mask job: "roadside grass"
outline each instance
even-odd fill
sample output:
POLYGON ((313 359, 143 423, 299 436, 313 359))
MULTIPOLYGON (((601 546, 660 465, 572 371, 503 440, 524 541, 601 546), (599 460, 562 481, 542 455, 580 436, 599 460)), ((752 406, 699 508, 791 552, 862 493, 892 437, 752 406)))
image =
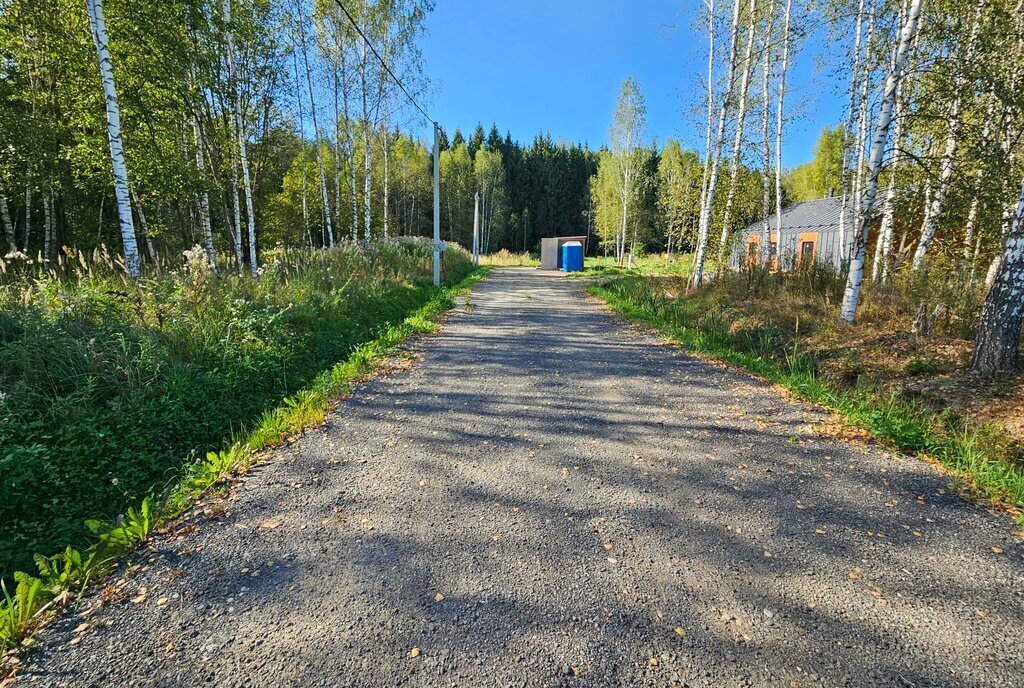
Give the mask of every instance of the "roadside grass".
POLYGON ((792 392, 797 397, 832 408, 851 425, 864 429, 881 443, 896 450, 921 454, 932 458, 971 486, 975 494, 1018 515, 1024 506, 1024 472, 1014 460, 1011 447, 998 425, 977 422, 949 410, 937 412, 916 401, 902 398, 897 391, 879 386, 843 386, 818 374, 816 358, 800 348, 798 339, 780 347, 770 331, 761 331, 758 337, 736 332, 729 318, 702 298, 690 299, 667 290, 663 281, 637 277, 622 277, 588 285, 587 292, 600 298, 620 314, 649 325, 688 350, 745 369, 792 392))
POLYGON ((586 257, 584 263, 584 270, 580 272, 569 273, 570 277, 580 278, 637 275, 684 275, 689 273, 693 258, 692 254, 655 254, 635 257, 633 268, 619 267, 616 263, 614 257, 605 256, 591 257, 586 257))
POLYGON ((502 250, 490 254, 480 255, 480 261, 481 265, 500 267, 538 267, 541 261, 528 252, 512 252, 507 249, 500 249, 502 250))
MULTIPOLYGON (((371 374, 410 336, 434 331, 439 313, 454 306, 454 296, 466 292, 489 272, 487 267, 472 271, 464 251, 447 251, 446 273, 454 284, 436 290, 419 278, 429 279, 429 247, 411 245, 370 248, 343 247, 336 256, 303 255, 277 267, 278 277, 261 276, 260 280, 274 280, 275 284, 252 288, 283 289, 282 275, 292 272, 292 285, 299 284, 309 299, 328 297, 321 289, 350 290, 353 274, 326 276, 320 272, 326 263, 337 268, 337 260, 361 261, 343 252, 370 252, 373 259, 359 267, 372 275, 386 275, 393 269, 376 260, 401 260, 401 252, 413 255, 407 266, 417 283, 395 282, 404 286, 395 293, 384 288, 381 294, 404 295, 401 303, 409 303, 401 317, 389 319, 381 301, 331 302, 345 317, 344 323, 352 328, 352 305, 366 310, 367 327, 363 341, 350 342, 338 358, 342 360, 324 371, 306 378, 304 383, 249 423, 239 423, 233 433, 221 436, 222 448, 207 451, 201 459, 177 458, 177 467, 167 466, 171 477, 152 482, 135 505, 110 519, 85 519, 85 526, 92 534, 87 545, 80 539, 54 556, 34 556, 36 575, 15 571, 12 586, 0 578, 0 650, 9 650, 4 659, 11 659, 25 639, 57 609, 74 601, 91 582, 115 569, 119 557, 145 540, 158 527, 180 514, 200 496, 234 472, 247 470, 260 451, 277 445, 324 420, 332 401, 345 395, 359 381, 371 374), (319 266, 311 274, 315 284, 303 284, 302 276, 293 272, 295 264, 307 259, 319 266)), ((218 278, 209 274, 202 278, 211 282, 228 281, 257 282, 249 278, 218 278)), ((96 505, 84 505, 85 511, 103 513, 96 505)), ((231 393, 246 396, 246 389, 234 387, 231 393)), ((294 346, 306 346, 311 342, 300 338, 294 346)), ((226 289, 225 285, 206 285, 211 290, 226 289)), ((319 359, 321 368, 329 359, 319 359)))

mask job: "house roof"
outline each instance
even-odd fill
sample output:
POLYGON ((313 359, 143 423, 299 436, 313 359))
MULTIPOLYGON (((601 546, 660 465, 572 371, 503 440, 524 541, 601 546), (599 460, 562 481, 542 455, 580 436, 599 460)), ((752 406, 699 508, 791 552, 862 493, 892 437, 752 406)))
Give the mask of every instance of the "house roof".
MULTIPOLYGON (((838 227, 841 208, 841 199, 837 197, 829 197, 809 201, 797 202, 782 209, 782 228, 783 232, 790 230, 807 230, 838 227)), ((744 234, 754 229, 761 232, 762 221, 758 220, 744 229, 744 234)), ((770 225, 774 232, 776 217, 774 213, 769 218, 770 225)))

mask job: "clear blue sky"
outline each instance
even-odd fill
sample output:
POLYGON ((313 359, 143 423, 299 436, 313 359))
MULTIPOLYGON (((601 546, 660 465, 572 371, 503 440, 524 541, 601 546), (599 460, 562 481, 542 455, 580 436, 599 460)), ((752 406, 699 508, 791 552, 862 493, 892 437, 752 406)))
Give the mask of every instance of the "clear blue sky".
MULTIPOLYGON (((488 130, 492 121, 526 143, 539 131, 549 131, 555 140, 580 141, 598 148, 605 140, 619 85, 627 75, 636 78, 647 101, 649 135, 662 141, 668 136, 679 138, 687 145, 703 149, 703 129, 692 109, 699 96, 700 77, 706 70, 706 37, 694 30, 700 0, 511 0, 440 0, 427 22, 428 33, 422 43, 427 72, 438 89, 429 109, 451 136, 457 126, 468 136, 480 120, 488 130)), ((808 161, 815 140, 823 125, 837 122, 845 106, 828 73, 814 73, 815 54, 821 51, 819 38, 807 41, 791 75, 790 102, 798 119, 787 126, 783 163, 788 167, 808 161)))

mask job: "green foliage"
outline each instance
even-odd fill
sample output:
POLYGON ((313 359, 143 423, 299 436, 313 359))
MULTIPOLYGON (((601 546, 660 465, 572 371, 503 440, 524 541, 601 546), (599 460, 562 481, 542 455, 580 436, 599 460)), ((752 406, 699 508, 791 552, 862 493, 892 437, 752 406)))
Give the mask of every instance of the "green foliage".
MULTIPOLYGON (((453 296, 464 292, 487 274, 487 268, 471 272, 466 254, 449 250, 444 263, 449 280, 460 280, 452 287, 421 291, 426 301, 403 319, 374 329, 372 338, 352 348, 349 355, 331 368, 315 376, 306 386, 284 399, 278 407, 264 413, 249 432, 235 439, 227 449, 207 452, 204 459, 184 465, 158 501, 146 496, 138 508, 129 507, 126 515, 111 523, 88 522, 98 538, 84 551, 70 547, 51 557, 35 556, 38 577, 19 572, 14 574, 15 594, 9 594, 6 582, 0 579, 5 600, 0 601, 0 651, 15 644, 41 622, 43 611, 50 605, 80 593, 90 581, 110 570, 117 557, 146 539, 159 523, 177 515, 205 490, 224 479, 230 472, 248 467, 254 452, 273 446, 323 420, 331 401, 348 392, 353 384, 374 370, 375 366, 411 335, 433 331, 437 314, 453 305, 453 296)), ((427 242, 404 243, 367 249, 343 249, 323 254, 313 254, 314 264, 337 268, 339 254, 352 250, 363 259, 358 276, 364 279, 381 278, 391 271, 384 266, 398 262, 395 255, 404 253, 416 261, 406 276, 422 279, 430 252, 427 242), (385 263, 377 263, 375 258, 386 258, 385 263), (315 260, 318 256, 327 256, 323 261, 315 260)), ((279 263, 280 271, 298 281, 312 276, 294 266, 307 254, 291 254, 292 261, 279 263)), ((362 303, 360 307, 379 307, 380 303, 362 303)))
POLYGON ((787 197, 794 202, 819 199, 828 196, 830 192, 839 193, 842 182, 842 167, 845 130, 841 124, 834 128, 824 127, 814 147, 814 156, 812 161, 796 167, 785 176, 784 183, 787 197))
MULTIPOLYGON (((333 362, 343 360, 390 325, 401 321, 430 297, 431 251, 425 242, 378 243, 369 248, 346 247, 326 252, 291 252, 268 256, 260 278, 215 276, 201 265, 136 284, 89 260, 67 278, 36 277, 27 282, 10 277, 0 288, 0 447, 0 571, 5 575, 31 564, 32 553, 90 540, 86 519, 111 520, 174 477, 186 456, 213 453, 233 434, 260 421, 266 409, 286 401, 281 422, 290 427, 303 424, 299 410, 314 406, 311 396, 293 396, 333 362)), ((463 253, 448 252, 447 276, 458 279, 469 267, 463 253)))
POLYGON ((1024 471, 1014 464, 995 428, 971 423, 951 413, 935 413, 917 403, 903 399, 891 391, 859 387, 840 387, 818 376, 814 359, 790 347, 779 347, 770 340, 755 341, 732 333, 726 320, 714 311, 694 310, 686 298, 674 298, 664 289, 664 282, 641 277, 622 277, 591 285, 588 291, 608 302, 619 313, 650 324, 690 350, 745 368, 762 377, 785 387, 806 400, 832 407, 854 425, 864 428, 880 441, 897 450, 920 452, 936 458, 949 469, 969 481, 983 496, 1018 507, 1024 506, 1024 471))

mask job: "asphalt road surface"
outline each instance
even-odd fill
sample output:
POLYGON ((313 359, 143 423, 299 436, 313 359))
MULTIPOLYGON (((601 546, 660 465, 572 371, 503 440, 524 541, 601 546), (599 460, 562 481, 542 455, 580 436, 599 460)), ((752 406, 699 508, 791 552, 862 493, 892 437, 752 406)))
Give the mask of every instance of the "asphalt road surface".
POLYGON ((38 649, 28 655, 17 685, 74 686, 782 686, 1024 686, 1024 552, 1010 520, 959 499, 943 476, 922 461, 832 439, 815 429, 822 412, 785 399, 767 385, 701 362, 620 321, 579 290, 579 282, 534 270, 495 270, 436 335, 416 343, 411 367, 363 384, 322 426, 258 465, 221 503, 207 503, 136 559, 138 571, 113 578, 40 636, 38 649))

